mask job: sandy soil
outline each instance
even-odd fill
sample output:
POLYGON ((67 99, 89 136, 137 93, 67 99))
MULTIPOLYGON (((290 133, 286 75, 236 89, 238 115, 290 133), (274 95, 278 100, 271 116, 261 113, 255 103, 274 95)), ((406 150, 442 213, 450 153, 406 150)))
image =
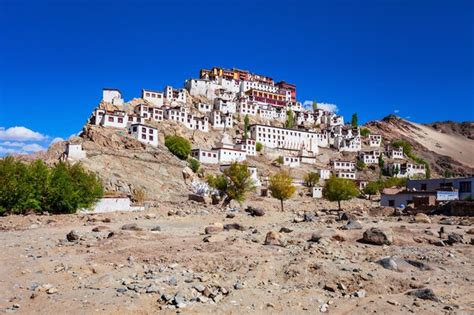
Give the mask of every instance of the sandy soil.
MULTIPOLYGON (((411 223, 411 217, 374 217, 367 214, 368 201, 354 200, 344 204, 358 219, 363 228, 358 230, 340 230, 344 223, 333 212, 324 210, 334 208, 334 204, 320 202, 304 197, 287 203, 287 212, 278 211, 279 204, 275 200, 258 198, 247 202, 256 206, 265 205, 265 216, 254 217, 241 210, 234 212, 235 218, 228 218, 229 211, 188 201, 163 204, 160 208, 135 213, 87 214, 52 216, 12 216, 0 218, 0 241, 3 248, 0 265, 0 312, 24 314, 68 314, 84 313, 119 314, 130 313, 141 314, 181 312, 185 314, 211 313, 228 314, 257 313, 311 313, 328 312, 334 314, 404 314, 408 313, 431 314, 454 313, 471 315, 474 311, 474 299, 472 293, 474 251, 472 245, 462 244, 440 247, 429 243, 438 240, 439 217, 431 217, 433 223, 411 223), (395 243, 382 246, 359 243, 365 229, 374 226, 392 230, 395 243), (244 230, 226 230, 209 235, 204 234, 205 227, 216 223, 239 223, 244 230), (425 300, 408 295, 409 291, 425 287, 433 290, 439 301, 425 300), (281 246, 263 244, 268 231, 278 232, 283 226, 293 231, 279 234, 281 246), (399 266, 397 271, 385 269, 375 261, 391 255, 399 266), (317 215, 313 222, 293 222, 305 212, 317 215), (81 237, 76 241, 66 241, 66 234, 74 229, 81 237), (140 231, 121 230, 122 225, 135 222, 140 231), (308 242, 314 232, 323 236, 318 242, 308 242), (418 262, 416 266, 406 263, 406 258, 418 262), (158 225, 162 231, 151 231, 158 225), (92 232, 93 227, 99 227, 99 232, 92 232)), ((454 225, 443 225, 446 233, 455 232, 462 235, 469 242, 472 235, 467 234, 471 222, 461 218, 452 218, 454 225)))

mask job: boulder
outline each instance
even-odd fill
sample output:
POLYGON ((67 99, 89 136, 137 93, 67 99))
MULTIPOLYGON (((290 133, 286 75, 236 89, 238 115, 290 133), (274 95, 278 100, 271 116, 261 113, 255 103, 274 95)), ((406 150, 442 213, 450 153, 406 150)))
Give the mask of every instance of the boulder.
POLYGON ((431 220, 428 215, 427 215, 423 213, 417 213, 414 218, 416 223, 426 223, 430 224, 431 222, 431 220))
POLYGON ((263 209, 257 208, 256 208, 249 206, 245 211, 249 213, 252 216, 259 216, 257 217, 263 216, 265 215, 265 211, 263 209))
POLYGON ((437 302, 441 301, 439 299, 433 291, 432 289, 428 288, 420 288, 422 289, 418 289, 411 291, 410 291, 406 294, 409 295, 414 296, 420 299, 427 300, 435 301, 437 302))
POLYGON ((316 216, 312 213, 304 213, 304 221, 307 222, 312 222, 316 221, 316 216))
POLYGON ((66 239, 70 242, 74 242, 79 240, 80 239, 80 235, 75 230, 71 230, 66 236, 66 239))
POLYGON ((223 231, 224 227, 221 223, 214 223, 214 224, 205 228, 205 234, 215 234, 223 231))
POLYGON ((367 230, 363 233, 363 241, 370 244, 379 245, 389 245, 393 243, 393 236, 391 231, 389 230, 383 230, 379 228, 374 227, 367 230))
POLYGON ((397 264, 393 258, 391 257, 386 257, 377 261, 376 263, 380 265, 384 268, 389 270, 398 271, 399 269, 397 264))
POLYGON ((137 231, 141 231, 142 229, 135 223, 129 223, 131 224, 126 224, 121 227, 122 230, 137 231))
POLYGON ((355 230, 362 229, 362 225, 359 221, 355 220, 350 220, 347 224, 342 227, 343 230, 355 230))
POLYGON ((228 224, 225 224, 223 228, 226 230, 233 230, 244 231, 245 229, 246 228, 242 225, 238 223, 232 223, 228 224))
POLYGON ((349 221, 356 220, 357 218, 354 214, 346 212, 342 212, 339 218, 342 221, 349 221))
POLYGON ((280 234, 278 232, 270 231, 266 234, 266 236, 264 244, 267 245, 273 245, 282 246, 283 243, 282 242, 280 234))
POLYGON ((92 231, 93 232, 101 232, 109 230, 109 227, 105 226, 97 226, 93 228, 92 231))
POLYGON ((464 239, 462 235, 454 232, 448 234, 448 240, 445 242, 447 243, 451 245, 452 245, 456 243, 464 243, 464 239))
POLYGON ((187 199, 193 201, 206 204, 210 204, 212 203, 212 199, 208 197, 197 194, 189 194, 187 199))

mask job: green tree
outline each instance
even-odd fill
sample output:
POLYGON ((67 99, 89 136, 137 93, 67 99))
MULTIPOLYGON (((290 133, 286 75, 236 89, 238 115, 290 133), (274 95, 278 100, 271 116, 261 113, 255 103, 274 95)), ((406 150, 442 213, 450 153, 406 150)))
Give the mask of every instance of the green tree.
POLYGON ((193 158, 189 158, 188 161, 188 165, 194 173, 197 173, 199 171, 200 167, 200 163, 197 159, 193 158))
POLYGON ((93 173, 86 171, 81 163, 76 163, 72 165, 68 165, 68 171, 72 179, 72 183, 74 187, 75 192, 78 197, 78 201, 76 209, 74 209, 74 213, 78 208, 90 208, 98 199, 102 197, 104 192, 102 184, 99 178, 93 173))
POLYGON ((320 174, 319 174, 315 172, 310 172, 305 175, 304 182, 305 186, 309 187, 313 187, 317 185, 319 182, 320 178, 320 174))
POLYGON ((358 118, 357 113, 354 113, 352 116, 351 120, 351 124, 353 128, 357 128, 358 126, 358 118))
POLYGON ((353 181, 349 180, 350 179, 338 178, 334 176, 327 180, 323 190, 323 196, 327 199, 331 201, 338 201, 338 209, 341 210, 341 201, 350 199, 357 196, 359 192, 355 185, 353 181))
POLYGON ((370 200, 372 195, 376 195, 379 192, 380 188, 380 183, 375 181, 370 181, 372 182, 367 183, 363 190, 364 193, 369 196, 369 198, 370 200))
POLYGON ((400 148, 400 146, 403 150, 403 153, 407 156, 411 158, 412 158, 416 157, 413 154, 412 150, 412 146, 408 141, 404 140, 396 140, 392 142, 392 146, 396 148, 400 148))
POLYGON ((249 117, 247 113, 244 118, 244 136, 243 134, 244 139, 247 139, 248 137, 248 133, 250 124, 249 121, 249 117))
POLYGON ((316 100, 314 100, 312 104, 313 111, 317 110, 318 109, 318 105, 316 100))
POLYGON ((285 128, 289 128, 290 129, 294 127, 295 123, 295 117, 294 113, 291 109, 287 111, 287 118, 285 124, 285 128))
POLYGON ((360 171, 362 171, 366 166, 366 164, 361 160, 357 160, 356 165, 356 169, 360 171))
POLYGON ((178 136, 174 135, 176 136, 167 136, 165 139, 165 145, 172 154, 176 156, 180 159, 182 160, 186 160, 191 152, 191 145, 189 141, 185 138, 178 136))
POLYGON ((224 206, 230 203, 231 200, 235 200, 240 203, 244 202, 247 194, 255 189, 255 184, 251 176, 251 172, 249 171, 247 163, 232 162, 229 167, 224 170, 224 175, 212 176, 208 177, 207 181, 210 186, 218 190, 222 196, 226 196, 224 202, 224 206))
POLYGON ((278 164, 283 165, 284 161, 284 160, 283 156, 280 156, 275 160, 278 164))
POLYGON ((370 130, 366 128, 362 128, 360 131, 360 135, 363 137, 366 137, 370 135, 371 134, 370 130))
POLYGON ((285 171, 281 171, 270 177, 269 182, 269 189, 271 193, 272 197, 276 198, 276 199, 280 200, 281 206, 281 211, 284 211, 284 201, 290 198, 296 192, 296 188, 293 184, 293 178, 285 171))
POLYGON ((263 149, 263 144, 260 142, 256 142, 256 150, 257 152, 261 152, 263 149))

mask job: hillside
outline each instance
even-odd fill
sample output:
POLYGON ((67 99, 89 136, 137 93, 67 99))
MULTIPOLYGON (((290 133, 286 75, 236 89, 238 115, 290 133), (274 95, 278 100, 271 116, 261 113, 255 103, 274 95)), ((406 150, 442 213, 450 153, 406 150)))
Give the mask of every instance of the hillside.
POLYGON ((472 139, 473 127, 473 123, 457 123, 451 122, 441 123, 439 122, 428 125, 424 125, 408 121, 392 115, 380 121, 373 121, 366 124, 366 127, 373 133, 378 133, 382 135, 386 144, 392 140, 403 139, 409 141, 412 145, 415 153, 430 163, 432 170, 432 175, 443 176, 445 169, 457 175, 468 175, 474 173, 474 140, 472 139))

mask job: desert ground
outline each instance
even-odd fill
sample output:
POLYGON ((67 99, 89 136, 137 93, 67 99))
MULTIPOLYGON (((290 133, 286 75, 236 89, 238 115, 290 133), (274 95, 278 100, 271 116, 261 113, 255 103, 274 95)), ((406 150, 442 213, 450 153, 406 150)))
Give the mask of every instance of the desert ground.
POLYGON ((186 200, 164 203, 158 207, 139 212, 96 214, 6 216, 0 218, 0 241, 2 245, 0 268, 0 310, 4 313, 29 314, 91 314, 149 314, 153 313, 216 314, 266 313, 277 314, 323 313, 338 314, 473 314, 474 251, 471 243, 473 219, 454 217, 432 216, 387 215, 394 209, 375 208, 373 202, 357 199, 343 203, 344 215, 336 212, 336 204, 304 197, 288 201, 284 212, 279 211, 279 202, 269 198, 254 197, 243 205, 228 209, 186 200), (362 241, 364 231, 377 226, 383 233, 394 236, 392 241, 380 246, 362 241), (263 211, 246 212, 248 205, 263 211), (444 233, 438 233, 442 226, 444 233))

